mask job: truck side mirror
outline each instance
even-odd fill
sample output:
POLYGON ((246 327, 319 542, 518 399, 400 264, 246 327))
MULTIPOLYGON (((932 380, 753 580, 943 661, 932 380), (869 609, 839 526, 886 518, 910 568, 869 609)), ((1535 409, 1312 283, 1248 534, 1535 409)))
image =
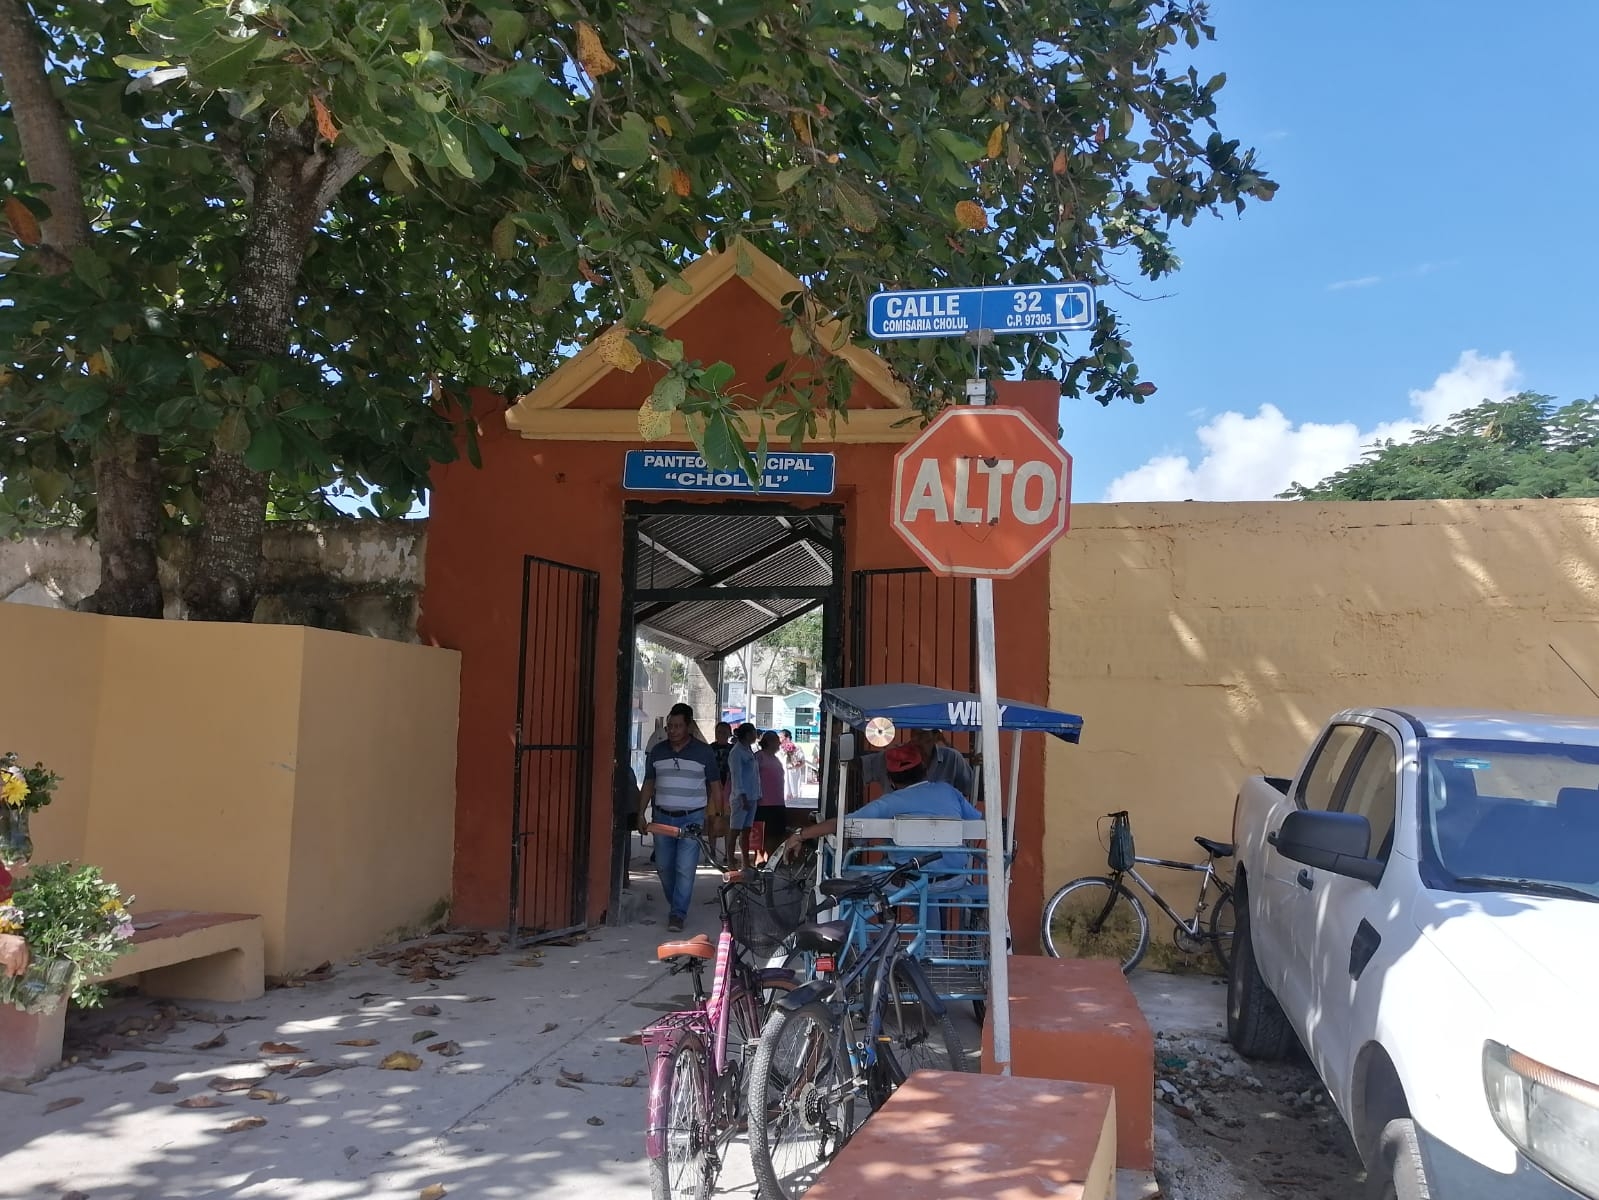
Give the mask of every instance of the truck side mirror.
POLYGON ((849 762, 855 760, 855 735, 851 732, 844 732, 839 735, 837 746, 837 751, 840 762, 849 762))
POLYGON ((1279 829, 1267 839, 1285 858, 1339 875, 1361 880, 1375 886, 1382 876, 1384 865, 1382 861, 1368 857, 1371 837, 1369 820, 1362 814, 1309 810, 1296 810, 1288 813, 1279 829))

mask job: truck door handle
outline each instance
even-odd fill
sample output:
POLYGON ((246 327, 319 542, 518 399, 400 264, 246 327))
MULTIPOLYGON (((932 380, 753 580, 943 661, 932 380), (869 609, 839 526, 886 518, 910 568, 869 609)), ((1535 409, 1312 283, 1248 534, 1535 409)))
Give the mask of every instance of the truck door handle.
POLYGON ((1296 877, 1296 881, 1299 886, 1307 890, 1312 890, 1314 882, 1310 870, 1301 868, 1296 877))

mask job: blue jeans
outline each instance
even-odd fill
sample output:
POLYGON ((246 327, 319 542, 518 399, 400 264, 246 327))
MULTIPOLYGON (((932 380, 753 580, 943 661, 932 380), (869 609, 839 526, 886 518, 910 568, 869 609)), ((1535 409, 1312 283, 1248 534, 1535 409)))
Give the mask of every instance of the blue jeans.
MULTIPOLYGON (((700 847, 697 841, 688 838, 656 837, 656 862, 658 874, 673 918, 686 919, 691 904, 696 871, 700 855, 700 847)), ((679 828, 692 824, 704 826, 705 810, 701 808, 681 813, 673 813, 656 810, 653 815, 654 821, 679 828)))

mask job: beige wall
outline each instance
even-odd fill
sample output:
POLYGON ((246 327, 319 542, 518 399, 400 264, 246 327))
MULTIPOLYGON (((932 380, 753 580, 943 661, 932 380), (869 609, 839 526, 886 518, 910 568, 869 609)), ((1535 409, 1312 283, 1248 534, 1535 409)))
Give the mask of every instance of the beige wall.
POLYGON ((287 932, 303 966, 334 958, 374 939, 412 926, 449 902, 453 856, 455 742, 459 695, 458 653, 307 629, 300 714, 297 794, 290 845, 287 932), (350 895, 365 898, 360 905, 349 904, 350 895))
POLYGON ((1555 501, 1090 505, 1073 509, 1073 529, 1052 553, 1051 703, 1086 718, 1081 746, 1051 746, 1047 767, 1046 888, 1105 867, 1094 823, 1106 811, 1129 809, 1141 853, 1191 858, 1194 833, 1227 838, 1237 783, 1248 773, 1292 774, 1323 721, 1350 705, 1453 705, 1599 714, 1599 605, 1599 500, 1555 501))
POLYGON ((292 971, 365 948, 434 911, 450 889, 458 653, 291 626, 142 621, 0 604, 0 639, 9 665, 19 654, 34 683, 31 703, 0 686, 0 731, 23 758, 42 760, 64 777, 56 801, 33 820, 37 860, 74 859, 96 863, 143 907, 247 911, 263 916, 268 972, 292 971))

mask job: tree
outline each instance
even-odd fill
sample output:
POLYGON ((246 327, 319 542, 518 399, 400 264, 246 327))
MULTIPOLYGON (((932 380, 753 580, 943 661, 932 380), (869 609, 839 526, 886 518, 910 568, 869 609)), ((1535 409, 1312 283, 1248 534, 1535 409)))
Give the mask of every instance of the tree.
POLYGON ((1501 401, 1486 401, 1459 413, 1403 443, 1388 439, 1368 449, 1361 460, 1310 487, 1295 483, 1281 498, 1315 500, 1374 500, 1599 496, 1599 399, 1578 401, 1559 407, 1551 397, 1525 392, 1501 401))
MULTIPOLYGON (((102 610, 157 615, 153 551, 163 531, 195 530, 199 547, 184 593, 195 617, 250 619, 264 515, 315 513, 330 486, 379 489, 379 504, 404 509, 425 486, 429 464, 476 451, 467 387, 525 391, 576 345, 620 318, 628 330, 604 349, 624 370, 650 359, 668 369, 639 415, 646 438, 677 408, 712 463, 755 471, 751 409, 775 412, 780 435, 797 444, 844 410, 849 373, 832 352, 856 335, 853 320, 877 287, 1164 276, 1178 267, 1169 227, 1275 191, 1253 156, 1214 127, 1221 74, 1205 81, 1172 58, 1214 34, 1199 0, 1051 0, 1008 6, 906 1, 609 0, 0 0, 0 173, 16 259, 0 284, 0 457, 6 509, 17 519, 77 520, 98 529, 106 583, 95 601, 102 610), (695 256, 742 236, 775 255, 806 282, 788 306, 792 353, 757 396, 730 391, 732 367, 684 359, 682 343, 641 323, 647 299, 695 256)), ((998 366, 1059 373, 1066 392, 1140 401, 1148 396, 1113 308, 1103 304, 1085 353, 1034 339, 997 348, 998 366)), ((958 342, 896 343, 885 353, 929 412, 968 368, 958 342)))

